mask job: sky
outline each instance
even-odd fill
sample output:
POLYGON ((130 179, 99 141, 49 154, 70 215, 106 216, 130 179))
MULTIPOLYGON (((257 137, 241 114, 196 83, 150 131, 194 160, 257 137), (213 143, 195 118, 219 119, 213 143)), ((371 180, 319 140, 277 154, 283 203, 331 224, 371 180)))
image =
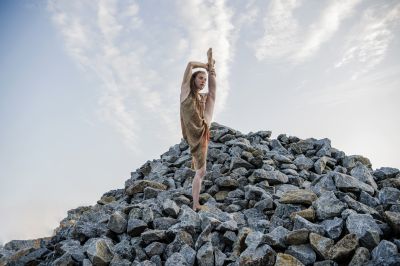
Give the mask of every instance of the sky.
POLYGON ((400 3, 395 0, 341 0, 323 1, 269 0, 232 1, 214 0, 171 0, 165 1, 145 0, 56 0, 0 1, 0 245, 14 239, 31 239, 49 236, 71 208, 93 205, 106 191, 123 188, 131 173, 150 160, 157 159, 172 146, 180 142, 179 97, 183 73, 189 61, 206 62, 206 51, 211 46, 216 61, 217 93, 213 121, 246 133, 271 129, 274 139, 281 133, 302 138, 329 138, 333 146, 349 155, 358 154, 371 159, 373 169, 384 167, 400 168, 399 150, 400 146, 400 3))

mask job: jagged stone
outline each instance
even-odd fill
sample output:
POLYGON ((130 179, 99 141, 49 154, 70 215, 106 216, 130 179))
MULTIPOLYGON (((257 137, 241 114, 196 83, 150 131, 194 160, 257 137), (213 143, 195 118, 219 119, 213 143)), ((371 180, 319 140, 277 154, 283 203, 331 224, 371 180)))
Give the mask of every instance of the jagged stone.
POLYGON ((167 199, 163 204, 163 211, 169 215, 175 218, 177 217, 180 211, 180 207, 175 203, 175 201, 167 199))
POLYGON ((347 229, 351 234, 356 234, 359 239, 360 245, 366 247, 370 249, 374 247, 379 244, 380 240, 380 235, 382 235, 382 231, 375 221, 370 215, 366 214, 351 214, 347 217, 346 224, 347 229))
POLYGON ((154 181, 146 180, 141 180, 134 182, 134 184, 128 187, 126 190, 127 195, 131 196, 137 193, 143 193, 145 187, 150 187, 161 190, 166 190, 167 188, 167 186, 163 184, 154 181))
POLYGON ((400 190, 395 188, 389 187, 385 187, 380 190, 378 195, 379 199, 382 204, 393 204, 400 203, 400 190))
POLYGON ((329 251, 329 257, 334 260, 337 261, 341 261, 352 255, 358 246, 358 239, 356 235, 354 234, 349 234, 345 236, 334 245, 329 251))
POLYGON ((298 215, 303 218, 307 220, 312 222, 315 221, 316 217, 316 215, 315 210, 311 207, 306 209, 294 212, 291 214, 290 215, 291 219, 294 219, 295 216, 298 215))
POLYGON ((333 172, 333 176, 335 183, 336 187, 344 191, 357 192, 364 191, 372 195, 373 195, 374 191, 373 187, 367 184, 360 181, 356 178, 352 177, 352 176, 336 172, 333 172))
POLYGON ((380 264, 385 264, 385 263, 388 259, 389 258, 397 255, 399 253, 395 244, 386 240, 382 240, 371 252, 372 258, 375 264, 379 265, 380 264))
POLYGON ((294 218, 294 224, 293 229, 295 230, 303 228, 307 229, 311 232, 313 232, 322 235, 324 234, 324 228, 320 225, 312 223, 302 217, 298 215, 297 214, 294 218))
POLYGON ((276 259, 275 266, 304 266, 304 264, 294 257, 288 254, 280 253, 278 253, 276 257, 276 259))
POLYGON ((303 229, 305 228, 301 229, 300 229, 288 232, 284 238, 284 241, 286 245, 297 245, 304 244, 308 243, 308 239, 310 231, 307 229, 303 229))
POLYGON ((108 265, 111 261, 114 255, 113 250, 112 252, 113 246, 111 240, 107 240, 100 238, 92 238, 86 243, 85 243, 84 247, 89 258, 92 264, 97 265, 108 265))
POLYGON ((386 211, 384 214, 386 220, 392 229, 394 233, 400 235, 400 213, 398 212, 394 212, 386 211))
POLYGON ((368 249, 364 247, 359 247, 355 252, 355 253, 350 262, 349 261, 349 266, 361 266, 366 265, 370 258, 370 253, 368 249))
POLYGON ((310 244, 303 244, 301 245, 295 245, 289 246, 285 253, 289 254, 296 258, 300 261, 305 265, 309 265, 315 262, 317 257, 316 254, 310 244))
POLYGON ((197 252, 197 256, 196 254, 198 265, 201 266, 214 265, 215 260, 214 255, 213 247, 211 243, 210 242, 206 242, 201 246, 197 252))
POLYGON ((128 220, 127 229, 127 233, 132 236, 139 236, 147 227, 147 223, 139 219, 131 218, 128 220))
POLYGON ((340 215, 343 210, 347 207, 347 205, 339 200, 337 198, 334 193, 334 192, 329 191, 331 192, 326 192, 319 197, 314 203, 313 206, 316 210, 316 212, 318 219, 322 220, 334 217, 340 215))
POLYGON ((379 181, 390 178, 395 178, 400 172, 400 170, 395 168, 387 167, 381 167, 373 172, 373 174, 377 179, 379 181))
POLYGON ((339 238, 342 232, 343 228, 343 223, 344 225, 343 219, 335 217, 333 218, 335 219, 321 221, 323 222, 320 224, 323 226, 327 235, 330 238, 335 240, 339 238))
POLYGON ((314 201, 318 198, 316 194, 312 192, 307 190, 299 189, 300 190, 296 190, 285 192, 283 195, 280 199, 281 204, 282 203, 291 204, 298 204, 311 205, 313 201, 314 201))
POLYGON ((110 230, 118 234, 120 234, 126 231, 128 222, 127 221, 126 216, 125 214, 118 211, 115 211, 110 217, 110 219, 107 225, 110 230))
POLYGON ((334 242, 332 239, 326 238, 318 234, 311 232, 309 236, 310 243, 312 247, 319 255, 325 259, 329 259, 329 252, 330 250, 333 246, 334 242))
POLYGON ((276 256, 276 252, 268 245, 267 244, 263 244, 259 246, 253 245, 248 246, 241 254, 239 260, 239 265, 247 266, 254 265, 264 265, 268 266, 270 265, 274 265, 276 256))

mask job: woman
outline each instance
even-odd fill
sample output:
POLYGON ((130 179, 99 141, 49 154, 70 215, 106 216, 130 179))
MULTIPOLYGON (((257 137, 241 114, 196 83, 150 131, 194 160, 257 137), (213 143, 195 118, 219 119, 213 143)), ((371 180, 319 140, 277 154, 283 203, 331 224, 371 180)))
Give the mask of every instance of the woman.
POLYGON ((210 136, 209 131, 214 107, 216 91, 216 77, 214 65, 215 61, 213 60, 213 64, 208 63, 206 64, 198 62, 189 62, 184 74, 181 88, 180 103, 181 129, 183 137, 189 144, 192 157, 192 167, 196 172, 192 185, 193 205, 193 210, 197 211, 201 206, 199 202, 199 196, 202 180, 206 173, 206 167, 207 149, 210 136), (200 94, 199 91, 203 89, 207 80, 207 74, 203 71, 197 71, 192 74, 192 68, 205 68, 209 74, 209 80, 208 84, 209 92, 206 94, 200 94))

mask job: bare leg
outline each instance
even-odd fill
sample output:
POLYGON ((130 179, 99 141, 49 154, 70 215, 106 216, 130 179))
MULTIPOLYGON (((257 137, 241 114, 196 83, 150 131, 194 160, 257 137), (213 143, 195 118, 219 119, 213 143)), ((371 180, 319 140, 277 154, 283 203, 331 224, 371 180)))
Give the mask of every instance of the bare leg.
POLYGON ((205 174, 206 170, 206 164, 204 164, 204 166, 196 171, 195 177, 194 177, 192 185, 193 206, 193 210, 199 209, 201 205, 200 206, 199 199, 199 195, 200 193, 202 180, 205 174))

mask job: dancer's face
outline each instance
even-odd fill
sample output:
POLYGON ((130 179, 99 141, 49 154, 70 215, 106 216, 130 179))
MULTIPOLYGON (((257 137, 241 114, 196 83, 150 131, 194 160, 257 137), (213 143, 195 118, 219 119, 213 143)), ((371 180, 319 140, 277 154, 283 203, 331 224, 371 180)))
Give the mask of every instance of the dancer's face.
POLYGON ((205 86, 207 79, 207 75, 203 73, 199 73, 196 77, 195 79, 195 83, 196 87, 198 90, 202 90, 205 86))

